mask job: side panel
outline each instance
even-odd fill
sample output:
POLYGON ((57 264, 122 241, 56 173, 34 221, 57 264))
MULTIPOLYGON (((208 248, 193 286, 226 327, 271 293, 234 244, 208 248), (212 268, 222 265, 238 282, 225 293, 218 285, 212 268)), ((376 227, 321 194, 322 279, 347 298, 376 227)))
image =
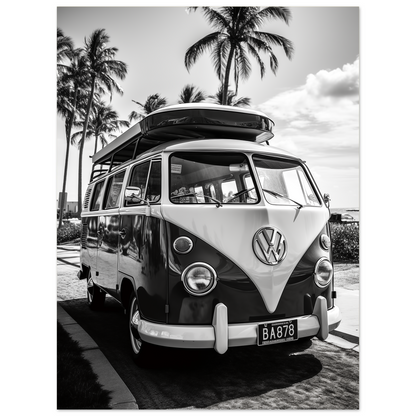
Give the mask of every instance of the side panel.
POLYGON ((166 230, 165 223, 159 213, 160 207, 152 206, 152 216, 145 216, 146 207, 124 208, 122 211, 120 227, 126 237, 120 238, 119 251, 119 265, 120 279, 123 274, 132 277, 136 286, 141 316, 145 319, 155 322, 166 322, 166 312, 168 283, 166 247, 166 230))
POLYGON ((100 286, 101 286, 111 293, 114 294, 116 290, 117 278, 117 269, 118 255, 117 257, 119 234, 119 218, 118 209, 115 209, 100 216, 99 226, 101 234, 99 241, 97 260, 97 269, 99 273, 97 280, 100 286))
POLYGON ((95 278, 95 274, 97 263, 97 258, 98 218, 97 216, 82 217, 82 231, 81 252, 80 254, 81 264, 86 266, 91 269, 92 276, 95 278))

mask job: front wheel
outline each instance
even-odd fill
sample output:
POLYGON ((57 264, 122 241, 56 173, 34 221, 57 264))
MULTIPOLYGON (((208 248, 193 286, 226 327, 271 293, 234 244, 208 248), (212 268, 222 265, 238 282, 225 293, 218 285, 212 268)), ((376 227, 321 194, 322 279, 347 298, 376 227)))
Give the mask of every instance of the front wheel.
POLYGON ((134 361, 140 366, 146 366, 150 365, 150 358, 148 352, 150 345, 144 342, 140 337, 138 333, 137 329, 140 323, 140 317, 137 299, 134 293, 132 293, 130 298, 128 310, 128 320, 127 324, 131 350, 134 361))
POLYGON ((90 308, 90 309, 94 310, 98 310, 102 308, 104 304, 106 295, 93 281, 91 276, 91 272, 89 272, 87 280, 87 301, 90 308))

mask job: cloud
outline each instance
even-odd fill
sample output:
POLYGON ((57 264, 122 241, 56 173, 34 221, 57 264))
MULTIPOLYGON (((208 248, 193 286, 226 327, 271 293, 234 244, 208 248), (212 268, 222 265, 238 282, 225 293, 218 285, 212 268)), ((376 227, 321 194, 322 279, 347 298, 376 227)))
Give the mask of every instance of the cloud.
POLYGON ((306 89, 308 93, 317 97, 333 97, 337 98, 350 97, 358 97, 359 91, 359 60, 358 59, 352 64, 345 64, 342 69, 338 68, 332 71, 322 70, 315 75, 308 75, 306 83, 306 89))
MULTIPOLYGON (((306 77, 305 84, 299 87, 279 94, 257 107, 261 111, 269 115, 275 122, 274 132, 275 137, 270 144, 288 151, 306 160, 311 169, 317 173, 328 184, 327 172, 331 172, 331 176, 337 179, 337 186, 333 184, 333 190, 343 182, 341 178, 349 178, 348 183, 354 183, 358 189, 359 167, 359 58, 355 62, 333 70, 322 70, 315 74, 310 74, 306 77)), ((349 189, 350 195, 355 191, 349 189)))

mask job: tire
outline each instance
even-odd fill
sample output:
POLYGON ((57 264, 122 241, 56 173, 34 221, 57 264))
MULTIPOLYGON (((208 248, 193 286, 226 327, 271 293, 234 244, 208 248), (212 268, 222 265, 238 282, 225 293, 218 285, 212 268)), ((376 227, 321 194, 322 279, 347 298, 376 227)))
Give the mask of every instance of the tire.
POLYGON ((95 310, 101 310, 104 304, 106 295, 93 281, 91 276, 91 272, 89 272, 87 279, 87 302, 90 309, 95 310))
MULTIPOLYGON (((138 304, 137 297, 132 292, 128 306, 127 315, 127 323, 129 339, 130 348, 133 359, 138 366, 144 367, 148 367, 151 365, 151 361, 149 353, 150 345, 145 342, 139 338, 136 338, 133 333, 131 322, 134 315, 138 310, 138 304)), ((137 315, 136 318, 140 319, 140 315, 137 315)))

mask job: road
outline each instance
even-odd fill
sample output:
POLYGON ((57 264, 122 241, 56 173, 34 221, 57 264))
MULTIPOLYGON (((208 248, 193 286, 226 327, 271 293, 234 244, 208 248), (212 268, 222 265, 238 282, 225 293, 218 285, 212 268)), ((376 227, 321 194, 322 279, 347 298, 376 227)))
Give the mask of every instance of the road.
POLYGON ((341 348, 331 343, 317 340, 259 347, 230 348, 224 356, 208 350, 191 350, 169 349, 159 347, 154 349, 154 365, 150 368, 139 368, 131 361, 126 326, 126 319, 120 304, 107 296, 105 308, 98 312, 90 311, 85 300, 85 282, 76 280, 77 252, 69 248, 58 251, 58 299, 61 305, 84 329, 95 341, 134 396, 140 409, 181 409, 185 408, 232 409, 359 409, 359 353, 352 349, 341 348))

